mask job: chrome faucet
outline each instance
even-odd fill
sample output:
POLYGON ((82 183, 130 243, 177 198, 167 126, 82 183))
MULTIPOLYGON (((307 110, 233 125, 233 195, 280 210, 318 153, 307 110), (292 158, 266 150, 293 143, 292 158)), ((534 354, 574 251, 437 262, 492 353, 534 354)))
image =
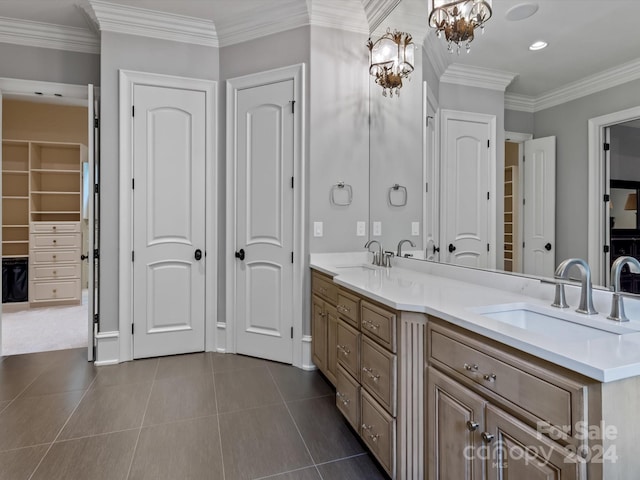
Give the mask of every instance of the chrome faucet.
POLYGON ((369 251, 369 247, 375 242, 378 246, 378 252, 372 252, 373 254, 373 259, 372 264, 377 266, 381 266, 382 264, 382 245, 376 240, 368 240, 364 246, 365 249, 366 247, 369 251))
POLYGON ((403 244, 408 242, 411 246, 415 248, 415 245, 411 240, 407 239, 403 239, 398 243, 396 256, 398 257, 402 257, 402 246, 403 244))
POLYGON ((568 273, 572 266, 577 266, 581 274, 581 296, 579 305, 576 312, 592 315, 597 313, 593 305, 592 296, 592 288, 590 267, 584 259, 574 258, 565 260, 558 265, 554 275, 555 279, 560 280, 556 283, 555 298, 552 306, 560 308, 568 308, 565 295, 563 280, 568 279, 568 273))
POLYGON ((640 263, 636 258, 628 256, 623 256, 616 259, 612 264, 610 277, 611 283, 610 289, 613 291, 611 310, 610 314, 607 318, 614 321, 621 322, 625 322, 629 321, 625 314, 623 302, 623 299, 620 293, 620 280, 622 269, 625 264, 629 265, 632 271, 636 273, 640 272, 640 263))

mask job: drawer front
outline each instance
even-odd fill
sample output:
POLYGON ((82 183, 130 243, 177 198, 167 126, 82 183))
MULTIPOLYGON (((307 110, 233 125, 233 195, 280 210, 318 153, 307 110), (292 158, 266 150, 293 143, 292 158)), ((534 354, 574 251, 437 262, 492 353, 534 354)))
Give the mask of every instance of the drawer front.
POLYGON ((31 232, 34 233, 80 233, 80 223, 77 222, 61 223, 33 222, 35 223, 31 223, 31 232))
POLYGON ((49 235, 31 234, 31 243, 33 248, 80 248, 80 234, 61 234, 49 235))
POLYGON ((361 437, 390 476, 394 478, 396 454, 396 426, 395 419, 387 414, 364 389, 361 392, 361 426, 360 431, 361 437))
POLYGON ((366 336, 362 336, 361 341, 362 346, 361 351, 361 384, 391 415, 396 416, 396 370, 397 356, 386 351, 366 336))
POLYGON ((358 330, 360 328, 359 315, 359 305, 360 301, 358 297, 339 288, 338 292, 337 305, 338 316, 358 330))
POLYGON ((355 430, 359 430, 360 422, 359 400, 360 396, 360 386, 342 366, 338 366, 337 372, 336 395, 336 405, 355 430))
POLYGON ((437 331, 431 331, 430 352, 430 357, 519 406, 539 418, 556 426, 572 427, 572 403, 571 392, 477 350, 459 341, 437 331))
POLYGON ((312 277, 312 293, 318 295, 335 305, 337 303, 338 289, 337 285, 334 284, 330 278, 322 275, 316 272, 313 272, 312 277))
POLYGON ((80 293, 80 279, 75 280, 61 281, 52 281, 32 282, 32 302, 40 302, 62 300, 78 300, 80 293))
POLYGON ((344 368, 355 378, 360 381, 360 340, 361 334, 341 319, 338 323, 336 350, 338 362, 344 368))
POLYGON ((54 264, 61 263, 78 262, 80 258, 80 250, 51 250, 47 251, 41 250, 43 251, 32 251, 30 256, 32 264, 54 264))
POLYGON ((80 263, 75 264, 64 264, 56 266, 32 266, 31 279, 36 280, 40 279, 75 278, 80 278, 80 263))
POLYGON ((374 339, 379 343, 394 353, 396 352, 396 316, 393 312, 383 309, 364 300, 361 303, 361 329, 363 333, 374 339))

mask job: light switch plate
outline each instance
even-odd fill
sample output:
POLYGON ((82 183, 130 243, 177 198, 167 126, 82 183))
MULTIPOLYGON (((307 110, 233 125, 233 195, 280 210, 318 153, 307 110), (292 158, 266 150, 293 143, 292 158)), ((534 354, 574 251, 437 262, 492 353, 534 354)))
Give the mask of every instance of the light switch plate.
POLYGON ((418 222, 412 222, 411 225, 411 235, 414 236, 419 236, 420 223, 418 222))
POLYGON ((313 228, 314 233, 314 237, 322 237, 323 235, 323 222, 314 222, 314 230, 313 228))
POLYGON ((381 231, 381 222, 377 221, 375 222, 373 222, 373 235, 375 236, 379 236, 382 234, 381 231))
POLYGON ((359 236, 365 236, 366 234, 366 222, 362 221, 357 221, 356 235, 359 236))

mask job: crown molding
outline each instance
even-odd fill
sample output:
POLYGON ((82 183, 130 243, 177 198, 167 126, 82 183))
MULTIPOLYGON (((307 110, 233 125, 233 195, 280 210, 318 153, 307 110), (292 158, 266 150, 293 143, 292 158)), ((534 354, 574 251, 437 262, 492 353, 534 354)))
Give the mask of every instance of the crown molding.
POLYGON ((0 17, 0 42, 27 46, 71 51, 94 54, 100 53, 100 43, 97 35, 88 29, 36 22, 12 18, 0 17))
POLYGON ((76 85, 18 79, 8 78, 0 78, 0 88, 3 98, 67 105, 78 106, 87 106, 88 96, 88 89, 86 85, 76 85))
POLYGON ((100 30, 133 35, 142 36, 185 43, 214 47, 218 47, 218 40, 215 27, 212 21, 169 13, 112 3, 101 0, 88 0, 99 24, 100 30))
POLYGON ((369 34, 369 25, 361 3, 360 1, 332 0, 315 0, 310 4, 309 19, 310 25, 337 29, 356 33, 369 34))
POLYGON ((362 0, 362 2, 369 26, 369 31, 373 33, 395 8, 400 4, 401 0, 362 0))
POLYGON ((267 5, 253 10, 252 15, 240 14, 233 17, 228 17, 219 23, 222 25, 217 31, 219 46, 223 47, 248 41, 309 25, 309 17, 306 2, 294 1, 282 2, 279 6, 267 5))
POLYGON ((505 109, 509 110, 520 111, 530 113, 535 113, 536 109, 536 105, 535 98, 525 95, 518 94, 506 92, 505 95, 505 109))
POLYGON ((440 78, 441 82, 466 86, 482 88, 504 92, 509 85, 518 74, 503 71, 463 65, 454 63, 448 66, 440 78))

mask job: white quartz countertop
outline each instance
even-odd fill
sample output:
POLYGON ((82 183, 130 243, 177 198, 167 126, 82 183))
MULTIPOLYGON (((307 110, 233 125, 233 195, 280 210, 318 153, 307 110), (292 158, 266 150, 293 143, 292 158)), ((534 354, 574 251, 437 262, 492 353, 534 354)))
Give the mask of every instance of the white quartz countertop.
MULTIPOLYGON (((310 267, 333 276, 336 283, 394 309, 432 315, 530 354, 602 382, 609 382, 640 375, 640 321, 632 321, 624 324, 626 334, 606 333, 589 338, 575 334, 570 323, 558 321, 558 328, 540 329, 536 332, 492 319, 474 311, 490 305, 523 304, 554 313, 560 311, 549 306, 553 297, 541 298, 492 286, 491 275, 487 275, 486 281, 473 283, 396 266, 389 268, 376 267, 364 268, 357 266, 365 264, 365 259, 349 257, 342 255, 312 255, 310 267)), ((573 315, 576 322, 582 321, 593 328, 614 329, 618 327, 606 318, 608 311, 601 308, 602 313, 594 316, 574 314, 572 310, 558 313, 567 316, 573 315)), ((522 280, 512 277, 514 283, 533 280, 522 280)), ((475 280, 482 274, 474 272, 475 280)))

